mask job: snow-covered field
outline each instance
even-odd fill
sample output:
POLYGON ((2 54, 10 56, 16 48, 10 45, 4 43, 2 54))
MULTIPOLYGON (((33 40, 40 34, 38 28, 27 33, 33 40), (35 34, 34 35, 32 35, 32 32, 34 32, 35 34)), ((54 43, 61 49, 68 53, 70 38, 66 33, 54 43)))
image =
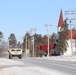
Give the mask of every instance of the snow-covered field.
MULTIPOLYGON (((68 74, 61 73, 50 69, 50 70, 42 67, 34 66, 22 63, 22 62, 17 61, 3 58, 0 58, 0 75, 66 75, 68 74), (5 67, 2 67, 3 66, 5 67)), ((48 57, 46 58, 50 60, 51 59, 59 58, 57 59, 60 60, 61 60, 61 57, 50 57, 52 58, 48 57)), ((68 60, 72 60, 70 57, 64 57, 62 58, 65 59, 65 62, 68 58, 68 60)), ((75 57, 74 56, 73 60, 74 62, 75 57)))

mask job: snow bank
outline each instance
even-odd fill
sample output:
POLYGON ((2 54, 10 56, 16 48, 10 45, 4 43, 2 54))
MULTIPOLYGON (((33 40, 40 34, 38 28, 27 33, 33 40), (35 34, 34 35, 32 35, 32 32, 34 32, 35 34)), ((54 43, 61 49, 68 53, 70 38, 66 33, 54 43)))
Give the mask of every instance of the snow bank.
POLYGON ((5 68, 0 70, 0 75, 65 75, 67 74, 63 74, 56 71, 52 71, 51 69, 51 71, 47 69, 38 67, 12 67, 10 68, 5 68))
POLYGON ((24 63, 17 61, 12 60, 10 59, 0 58, 0 65, 24 65, 24 63))
POLYGON ((29 66, 27 67, 23 66, 25 67, 19 65, 26 65, 24 63, 17 61, 6 59, 0 58, 0 67, 3 65, 5 65, 6 68, 0 68, 0 75, 66 75, 68 74, 61 73, 50 69, 50 70, 42 67, 34 66, 35 67, 29 66), (9 66, 9 65, 13 65, 14 66, 9 66), (7 66, 6 67, 6 65, 7 65, 7 66), (19 66, 16 66, 17 65, 19 66))

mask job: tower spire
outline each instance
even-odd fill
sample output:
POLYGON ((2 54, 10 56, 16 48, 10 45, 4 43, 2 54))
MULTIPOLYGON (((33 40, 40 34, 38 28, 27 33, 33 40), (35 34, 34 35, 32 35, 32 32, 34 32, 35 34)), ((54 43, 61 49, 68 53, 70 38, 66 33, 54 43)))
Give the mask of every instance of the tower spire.
POLYGON ((63 18, 62 9, 60 12, 59 22, 58 23, 58 27, 62 27, 62 26, 64 22, 63 23, 63 18))

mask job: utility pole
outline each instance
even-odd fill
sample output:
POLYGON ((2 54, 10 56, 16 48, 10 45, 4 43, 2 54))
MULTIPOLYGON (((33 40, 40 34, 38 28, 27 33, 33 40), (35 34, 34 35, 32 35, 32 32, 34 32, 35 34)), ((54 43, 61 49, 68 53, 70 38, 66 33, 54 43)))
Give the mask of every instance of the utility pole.
POLYGON ((72 42, 72 20, 76 20, 75 19, 71 17, 73 16, 71 15, 76 14, 74 10, 73 11, 72 10, 66 11, 65 12, 66 15, 70 15, 69 19, 66 20, 70 20, 70 28, 71 40, 71 53, 73 57, 73 53, 72 42))
POLYGON ((26 51, 25 49, 26 53, 26 58, 27 56, 27 33, 26 36, 26 51))
POLYGON ((50 26, 53 26, 51 25, 46 24, 45 27, 46 25, 47 30, 48 42, 48 55, 47 55, 49 58, 49 36, 50 38, 49 30, 50 26))
MULTIPOLYGON (((75 53, 76 53, 76 38, 75 38, 75 53)), ((76 30, 76 25, 75 25, 75 30, 76 30)), ((75 35, 76 36, 76 35, 75 35)), ((75 54, 76 55, 76 54, 75 54)))
POLYGON ((36 28, 31 28, 31 30, 30 31, 33 37, 33 50, 32 54, 34 58, 34 53, 35 55, 34 51, 35 53, 34 48, 34 35, 36 31, 36 28))

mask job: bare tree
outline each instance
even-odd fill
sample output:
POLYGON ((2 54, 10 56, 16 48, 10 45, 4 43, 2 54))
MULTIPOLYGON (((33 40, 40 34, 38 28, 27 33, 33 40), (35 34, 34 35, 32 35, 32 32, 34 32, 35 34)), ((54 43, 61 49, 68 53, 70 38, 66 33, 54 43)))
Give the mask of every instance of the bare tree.
POLYGON ((7 46, 6 48, 5 44, 6 44, 3 39, 3 34, 0 30, 0 57, 4 57, 6 54, 7 49, 6 51, 7 46))

